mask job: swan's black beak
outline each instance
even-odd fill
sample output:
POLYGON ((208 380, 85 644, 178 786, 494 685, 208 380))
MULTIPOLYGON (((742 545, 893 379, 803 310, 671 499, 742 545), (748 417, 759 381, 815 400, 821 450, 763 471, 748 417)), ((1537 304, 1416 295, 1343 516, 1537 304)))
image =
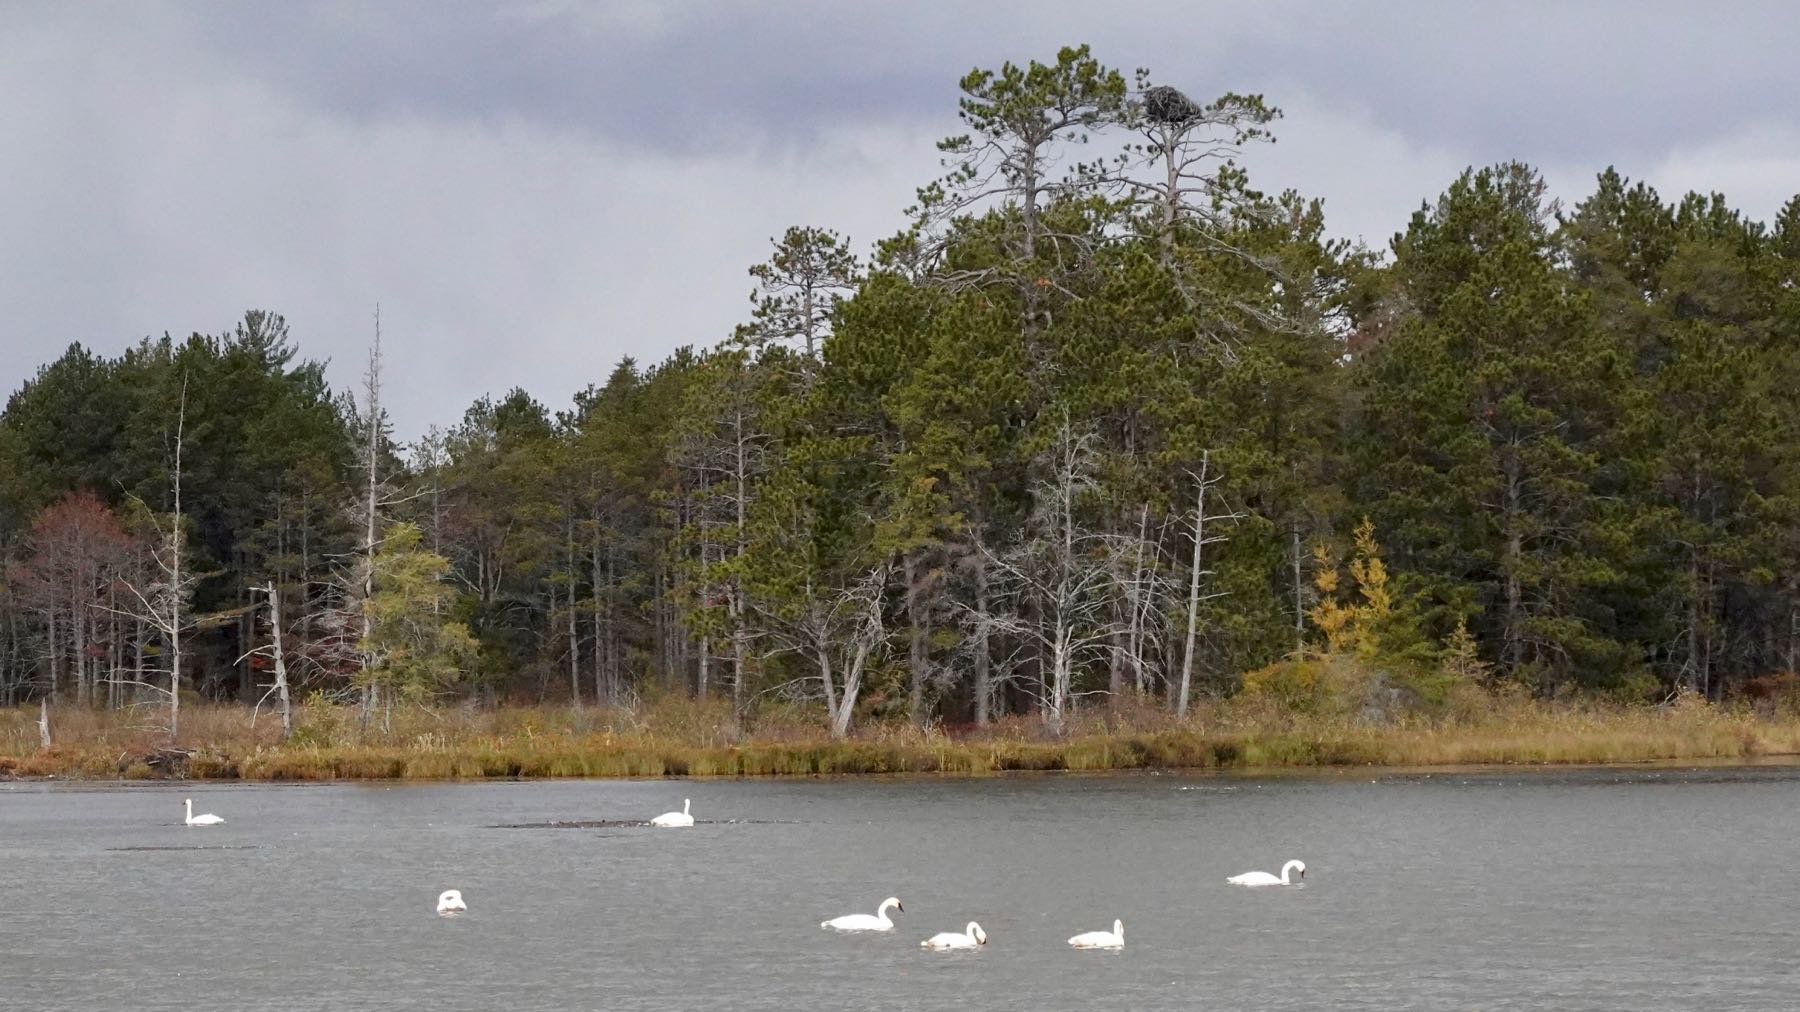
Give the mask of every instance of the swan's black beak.
POLYGON ((1299 879, 1304 880, 1306 873, 1304 869, 1299 872, 1299 879))
POLYGON ((896 910, 899 912, 904 912, 904 908, 903 904, 896 903, 896 910))

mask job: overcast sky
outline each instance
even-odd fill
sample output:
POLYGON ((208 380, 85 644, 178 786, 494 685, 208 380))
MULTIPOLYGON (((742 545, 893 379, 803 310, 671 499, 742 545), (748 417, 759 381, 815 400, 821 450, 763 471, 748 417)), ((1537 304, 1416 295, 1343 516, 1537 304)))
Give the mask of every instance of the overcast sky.
POLYGON ((627 354, 651 363, 681 344, 711 345, 746 316, 748 267, 789 224, 828 225, 864 246, 897 228, 915 187, 938 172, 934 140, 955 132, 956 80, 972 67, 1053 57, 1059 44, 1089 41, 1100 59, 1128 71, 1141 65, 1195 97, 1259 91, 1285 110, 1277 144, 1247 158, 1254 183, 1324 197, 1333 231, 1381 245, 1465 166, 1519 157, 1540 167, 1563 198, 1579 199, 1607 164, 1672 196, 1691 188, 1719 189, 1749 214, 1767 219, 1800 188, 1800 5, 1769 3, 1121 3, 942 3, 885 12, 840 0, 714 4, 666 2, 65 3, 0 0, 0 388, 11 390, 74 340, 112 356, 145 335, 227 331, 248 307, 283 312, 305 356, 328 359, 335 386, 356 381, 381 303, 391 406, 403 438, 456 420, 474 397, 522 386, 555 409, 627 354))

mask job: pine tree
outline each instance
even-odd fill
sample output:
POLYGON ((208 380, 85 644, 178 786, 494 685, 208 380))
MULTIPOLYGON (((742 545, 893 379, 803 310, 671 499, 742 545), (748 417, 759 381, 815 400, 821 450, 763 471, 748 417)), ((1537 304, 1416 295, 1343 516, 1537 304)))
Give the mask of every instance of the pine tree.
POLYGON ((1588 301, 1564 283, 1557 270, 1550 223, 1555 212, 1535 171, 1515 163, 1465 173, 1396 240, 1389 295, 1398 308, 1385 330, 1359 354, 1354 370, 1361 406, 1354 465, 1359 478, 1356 498, 1389 537, 1397 559, 1420 580, 1443 634, 1461 617, 1472 619, 1510 673, 1534 678, 1545 693, 1576 677, 1603 678, 1627 664, 1628 646, 1605 634, 1592 602, 1618 577, 1595 494, 1604 481, 1602 449, 1625 377, 1623 359, 1605 331, 1595 326, 1588 301))

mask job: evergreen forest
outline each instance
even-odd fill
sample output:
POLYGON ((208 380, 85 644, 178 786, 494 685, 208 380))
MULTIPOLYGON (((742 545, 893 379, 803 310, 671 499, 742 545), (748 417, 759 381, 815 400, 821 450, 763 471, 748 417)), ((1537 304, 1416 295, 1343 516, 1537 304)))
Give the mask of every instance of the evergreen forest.
POLYGON ((1334 238, 1319 199, 1261 190, 1244 166, 1279 131, 1280 110, 1259 94, 1196 98, 1071 46, 1048 59, 974 70, 961 81, 959 134, 940 143, 944 175, 921 183, 899 233, 862 246, 822 222, 788 228, 748 272, 742 324, 650 363, 626 359, 579 389, 485 396, 416 439, 397 439, 382 402, 406 374, 384 355, 375 318, 359 385, 335 390, 278 311, 256 308, 219 333, 145 338, 115 354, 75 344, 9 395, 0 418, 0 705, 144 710, 173 726, 185 704, 334 701, 379 721, 404 705, 631 707, 667 696, 712 700, 746 723, 777 707, 839 737, 875 722, 956 728, 1019 719, 1058 733, 1075 715, 1129 703, 1181 716, 1207 703, 1254 693, 1302 710, 1353 684, 1353 706, 1427 710, 1453 699, 1735 700, 1791 691, 1800 656, 1800 196, 1766 222, 1745 217, 1720 193, 1662 194, 1609 168, 1566 204, 1523 161, 1470 168, 1422 203, 1381 248, 1334 238))

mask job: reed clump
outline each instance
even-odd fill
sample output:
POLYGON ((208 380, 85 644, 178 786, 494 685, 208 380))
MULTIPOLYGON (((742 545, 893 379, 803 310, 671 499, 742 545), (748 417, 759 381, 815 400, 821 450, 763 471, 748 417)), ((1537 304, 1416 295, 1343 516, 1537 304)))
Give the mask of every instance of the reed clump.
POLYGON ((1251 695, 1203 705, 1183 721, 1148 703, 1125 701, 1077 714, 1056 734, 1029 717, 1012 717, 985 727, 918 727, 904 723, 870 723, 846 739, 833 739, 786 708, 738 722, 726 704, 667 699, 633 709, 411 707, 365 722, 356 708, 314 703, 297 711, 294 735, 285 740, 266 714, 253 725, 248 709, 225 706, 184 707, 182 734, 174 741, 141 714, 52 708, 53 746, 40 747, 36 709, 0 710, 0 775, 96 779, 192 778, 273 780, 817 776, 1318 766, 1615 763, 1800 754, 1800 716, 1688 699, 1662 707, 1506 698, 1379 717, 1345 710, 1283 708, 1251 695))

